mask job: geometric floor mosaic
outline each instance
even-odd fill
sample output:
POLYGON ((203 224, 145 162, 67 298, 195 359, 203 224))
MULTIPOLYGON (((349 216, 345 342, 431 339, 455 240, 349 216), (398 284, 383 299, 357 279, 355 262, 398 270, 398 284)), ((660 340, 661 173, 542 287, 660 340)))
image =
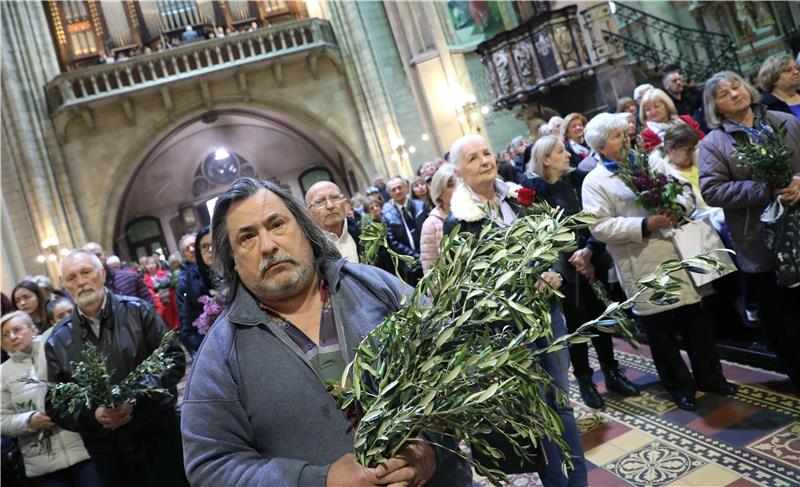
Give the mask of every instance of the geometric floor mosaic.
MULTIPOLYGON (((646 345, 637 351, 615 338, 616 356, 627 376, 643 389, 642 396, 629 398, 606 392, 600 371, 595 374, 595 381, 606 402, 605 409, 597 411, 582 406, 576 383, 572 380, 570 392, 585 452, 590 486, 717 487, 747 487, 751 486, 800 487, 800 398, 789 393, 790 387, 786 376, 723 361, 723 371, 728 381, 740 384, 739 392, 732 398, 709 393, 697 395, 698 409, 692 412, 677 409, 660 385, 646 345)), ((509 485, 516 487, 541 486, 537 474, 510 476, 509 485)), ((476 486, 490 486, 485 480, 476 478, 476 486)), ((599 369, 596 359, 592 357, 594 368, 599 369)))

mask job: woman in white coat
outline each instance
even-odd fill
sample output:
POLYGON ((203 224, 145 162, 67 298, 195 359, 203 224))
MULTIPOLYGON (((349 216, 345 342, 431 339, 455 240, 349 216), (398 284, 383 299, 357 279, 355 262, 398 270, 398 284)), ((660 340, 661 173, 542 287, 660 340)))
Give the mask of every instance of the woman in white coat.
POLYGON ((86 450, 79 434, 58 428, 43 410, 47 386, 36 384, 27 384, 22 381, 25 377, 45 378, 47 374, 43 345, 48 336, 35 337, 36 330, 30 317, 24 312, 16 311, 0 317, 0 330, 2 334, 2 348, 11 356, 0 368, 1 381, 0 394, 0 427, 4 435, 18 438, 25 466, 26 475, 39 486, 50 487, 89 487, 102 486, 94 464, 86 450))
MULTIPOLYGON (((598 220, 590 229, 596 239, 606 243, 608 251, 612 254, 620 281, 629 296, 637 279, 653 271, 664 260, 680 258, 668 235, 677 218, 669 213, 650 214, 636 204, 634 194, 616 175, 621 157, 629 157, 621 152, 626 140, 627 120, 619 114, 602 113, 593 118, 586 126, 586 141, 602 161, 586 176, 582 189, 582 198, 584 209, 595 214, 598 220)), ((645 329, 653 358, 662 383, 679 407, 686 410, 696 410, 696 389, 733 396, 737 388, 725 380, 715 348, 713 327, 704 310, 699 296, 686 272, 677 276, 683 280, 680 300, 672 305, 658 306, 645 302, 638 302, 633 309, 645 329), (680 356, 677 334, 681 335, 692 365, 694 378, 680 356)))

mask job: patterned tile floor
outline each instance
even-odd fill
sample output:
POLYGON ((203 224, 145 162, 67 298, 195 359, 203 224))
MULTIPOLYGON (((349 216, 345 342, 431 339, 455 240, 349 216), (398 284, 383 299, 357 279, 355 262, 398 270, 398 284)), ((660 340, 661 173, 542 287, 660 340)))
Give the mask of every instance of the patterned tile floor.
MULTIPOLYGON (((723 361, 724 373, 729 380, 742 385, 734 398, 699 393, 697 412, 679 410, 661 387, 647 346, 636 352, 621 341, 614 340, 618 358, 628 377, 644 389, 641 397, 627 398, 611 393, 605 394, 606 407, 597 412, 583 406, 573 377, 570 392, 585 450, 590 486, 715 487, 739 487, 754 486, 787 487, 800 486, 800 398, 788 393, 790 386, 784 376, 723 361)), ((537 474, 511 476, 509 485, 516 487, 541 486, 537 474)), ((601 372, 594 377, 601 393, 605 393, 601 372)), ((476 486, 490 485, 484 480, 476 479, 476 486)), ((596 357, 592 357, 593 367, 598 368, 596 357)))
MULTIPOLYGON (((642 387, 643 392, 640 397, 627 398, 605 391, 601 371, 596 373, 595 380, 606 401, 605 409, 598 411, 587 409, 580 401, 577 385, 572 377, 570 392, 583 443, 591 487, 641 486, 646 487, 800 487, 800 398, 788 393, 790 386, 785 376, 723 361, 724 373, 729 380, 742 385, 734 398, 699 393, 697 412, 678 410, 661 387, 647 346, 636 352, 625 343, 615 339, 616 356, 629 378, 642 387)), ((537 474, 510 476, 509 485, 515 487, 541 487, 537 474)), ((477 477, 475 487, 489 486, 488 482, 477 477)), ((593 368, 600 370, 596 358, 592 356, 593 368)), ((181 398, 184 385, 183 380, 179 386, 181 398)))

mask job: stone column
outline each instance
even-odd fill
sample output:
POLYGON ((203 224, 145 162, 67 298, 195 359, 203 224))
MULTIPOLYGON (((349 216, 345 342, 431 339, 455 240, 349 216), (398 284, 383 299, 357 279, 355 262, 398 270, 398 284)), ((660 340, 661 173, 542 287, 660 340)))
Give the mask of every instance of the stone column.
MULTIPOLYGON (((63 248, 73 248, 84 243, 86 238, 80 216, 77 212, 62 158, 45 102, 44 85, 60 73, 42 2, 0 2, 2 10, 2 136, 3 147, 0 165, 2 173, 3 217, 10 216, 10 226, 4 220, 3 229, 12 231, 11 239, 16 243, 16 251, 3 248, 5 262, 22 260, 26 273, 39 274, 44 269, 35 259, 41 253, 40 242, 47 238, 56 237, 63 248), (8 252, 19 255, 11 260, 8 252)), ((49 263, 46 270, 54 278, 58 277, 56 263, 49 263)), ((15 273, 19 270, 8 269, 15 273)))

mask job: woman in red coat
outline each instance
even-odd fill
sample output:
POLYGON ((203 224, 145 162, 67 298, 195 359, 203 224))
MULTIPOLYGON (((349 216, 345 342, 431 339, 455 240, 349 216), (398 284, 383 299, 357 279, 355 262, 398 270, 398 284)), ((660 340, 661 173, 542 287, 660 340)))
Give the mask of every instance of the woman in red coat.
POLYGON ((644 128, 641 134, 644 150, 651 151, 660 146, 667 128, 677 123, 685 123, 692 127, 697 133, 701 141, 706 134, 700 128, 699 124, 688 115, 679 116, 673 102, 663 90, 657 89, 651 89, 643 96, 640 106, 639 116, 644 128))
POLYGON ((170 329, 177 329, 180 325, 180 321, 177 307, 176 294, 174 287, 156 289, 156 281, 165 281, 169 282, 171 278, 170 272, 159 268, 157 259, 153 256, 147 258, 143 280, 150 291, 156 305, 156 309, 166 325, 170 329))

